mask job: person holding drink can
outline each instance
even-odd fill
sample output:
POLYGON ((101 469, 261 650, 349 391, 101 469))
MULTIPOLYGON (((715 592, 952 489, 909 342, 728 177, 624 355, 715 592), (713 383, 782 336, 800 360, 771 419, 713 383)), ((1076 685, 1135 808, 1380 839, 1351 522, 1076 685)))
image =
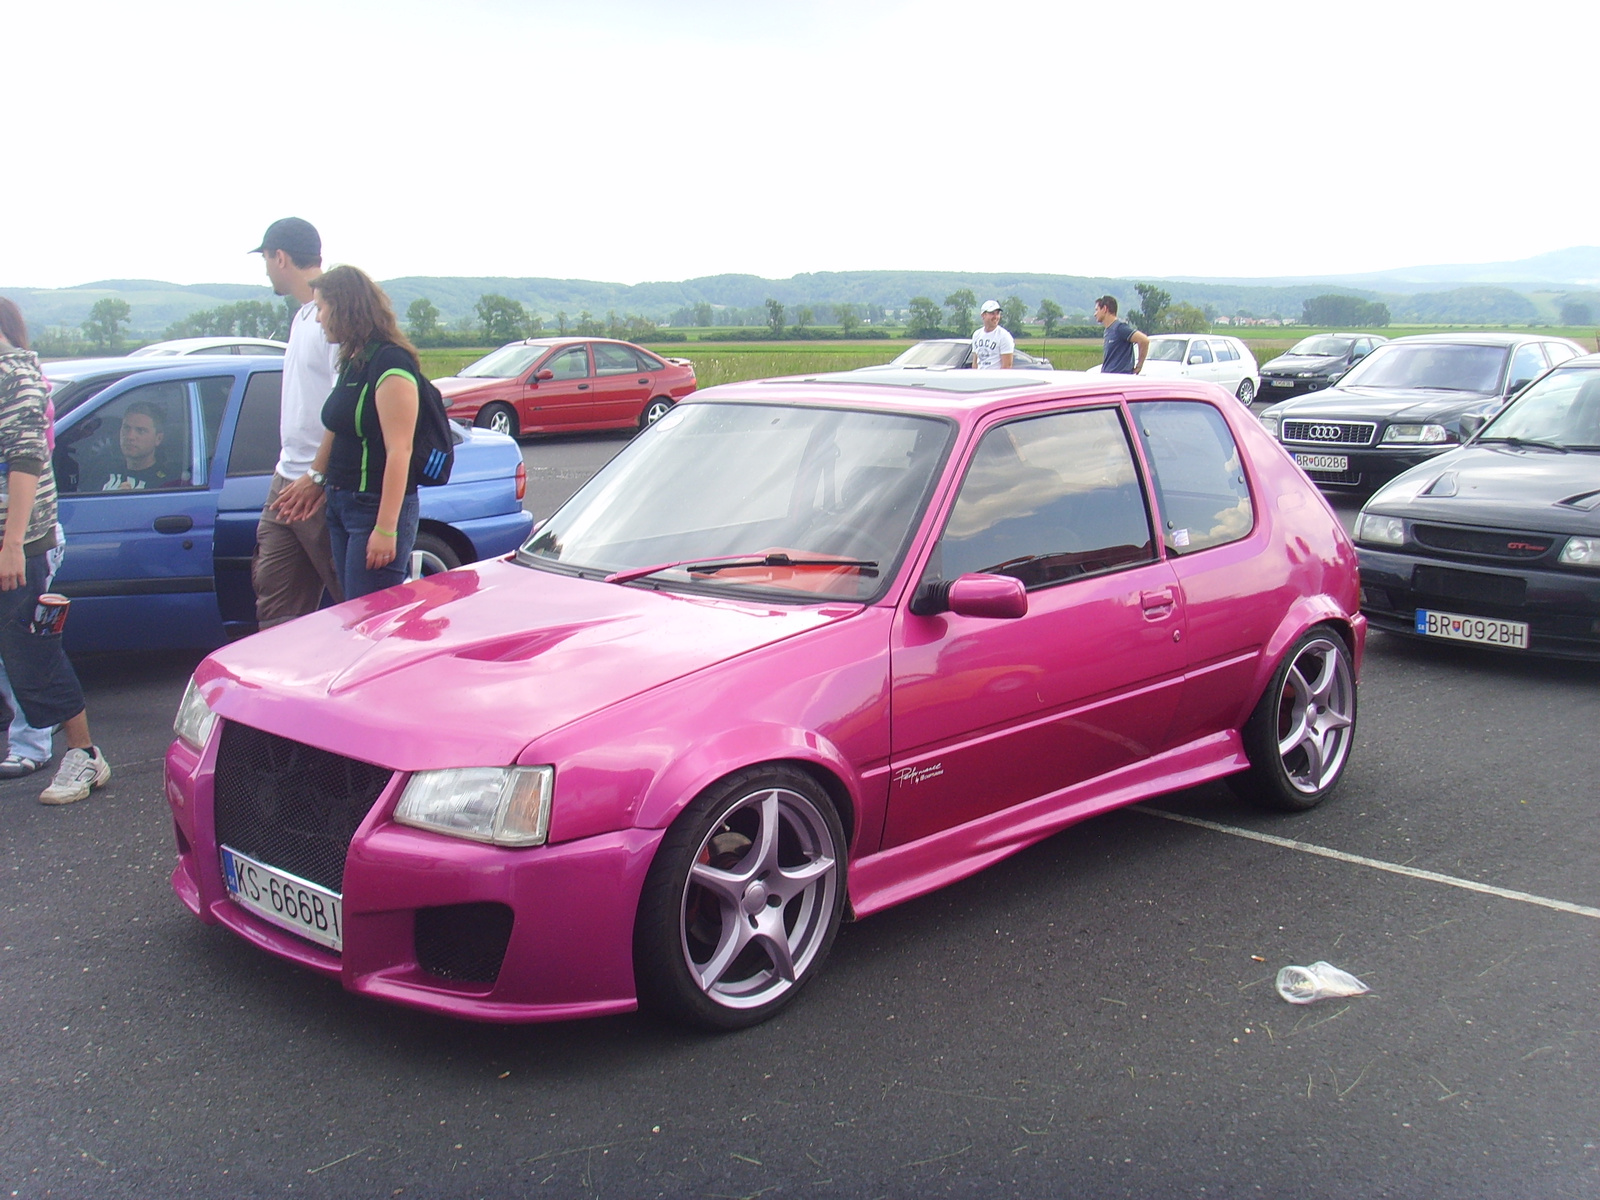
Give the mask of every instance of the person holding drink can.
POLYGON ((110 780, 111 768, 91 737, 81 685, 63 649, 59 630, 65 611, 54 596, 45 602, 50 551, 56 544, 57 512, 55 483, 50 460, 47 391, 36 357, 29 349, 25 321, 15 303, 0 296, 0 464, 5 470, 0 489, 0 659, 28 724, 41 728, 62 725, 69 746, 53 781, 40 795, 40 803, 58 805, 82 800, 110 780))

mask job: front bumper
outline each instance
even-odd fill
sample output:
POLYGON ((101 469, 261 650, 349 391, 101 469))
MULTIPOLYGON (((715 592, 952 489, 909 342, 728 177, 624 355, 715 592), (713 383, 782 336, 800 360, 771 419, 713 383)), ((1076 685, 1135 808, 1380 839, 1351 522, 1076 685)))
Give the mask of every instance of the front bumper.
POLYGON ((1475 563, 1358 546, 1363 610, 1372 626, 1388 632, 1417 637, 1414 618, 1418 609, 1441 610, 1469 616, 1528 623, 1529 643, 1527 651, 1507 649, 1502 653, 1540 655, 1594 661, 1600 660, 1600 576, 1568 571, 1498 568, 1475 563))
POLYGON ((1353 447, 1336 444, 1321 444, 1284 441, 1281 445, 1292 455, 1341 456, 1347 460, 1347 468, 1342 471, 1301 466, 1309 478, 1320 487, 1354 491, 1371 492, 1409 469, 1456 447, 1457 443, 1447 443, 1430 446, 1398 446, 1391 448, 1380 446, 1353 447))
POLYGON ((1259 391, 1259 399, 1269 402, 1289 399, 1323 390, 1331 385, 1332 380, 1327 377, 1301 378, 1292 376, 1284 377, 1262 373, 1259 391))
POLYGON ((188 909, 206 923, 220 924, 269 953, 338 980, 347 991, 445 1015, 496 1022, 537 1022, 620 1013, 637 1008, 632 967, 632 934, 639 893, 662 831, 630 829, 561 844, 511 850, 395 825, 389 818, 408 777, 397 771, 361 822, 350 844, 342 875, 343 949, 334 952, 265 921, 230 898, 224 882, 215 829, 214 784, 222 721, 202 753, 177 740, 166 753, 166 794, 173 816, 178 855, 171 885, 188 909), (496 905, 510 911, 509 935, 493 978, 466 979, 439 973, 437 943, 452 914, 486 912, 496 905))

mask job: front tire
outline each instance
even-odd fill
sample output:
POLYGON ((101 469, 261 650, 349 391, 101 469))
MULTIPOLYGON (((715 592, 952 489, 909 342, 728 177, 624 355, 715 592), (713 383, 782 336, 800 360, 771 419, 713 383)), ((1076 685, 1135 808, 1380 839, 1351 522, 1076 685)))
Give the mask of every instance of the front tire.
POLYGON ((484 406, 473 421, 476 426, 515 438, 519 433, 519 423, 515 410, 509 405, 497 402, 484 406))
POLYGON ((745 769, 707 789, 672 824, 660 844, 641 895, 633 939, 636 983, 642 1005, 684 1023, 717 1032, 749 1027, 768 1019, 788 1004, 821 967, 836 935, 845 899, 845 842, 841 822, 826 792, 806 773, 791 766, 774 765, 745 769))
POLYGON ((1228 780, 1242 797, 1269 808, 1288 811, 1312 809, 1334 791, 1342 780, 1355 732, 1357 712, 1357 691, 1350 652, 1341 636, 1326 626, 1317 626, 1305 634, 1288 650, 1242 732, 1251 769, 1228 780))
POLYGON ((1254 383, 1248 378, 1241 380, 1236 395, 1240 402, 1248 408, 1254 402, 1256 390, 1254 383))

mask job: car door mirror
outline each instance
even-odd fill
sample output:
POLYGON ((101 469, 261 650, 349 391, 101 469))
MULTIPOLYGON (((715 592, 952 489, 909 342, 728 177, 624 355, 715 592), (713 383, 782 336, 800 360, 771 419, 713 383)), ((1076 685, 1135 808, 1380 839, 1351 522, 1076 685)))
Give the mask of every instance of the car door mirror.
POLYGON ((1204 361, 1203 357, 1199 354, 1191 354, 1187 360, 1189 365, 1197 365, 1203 363, 1204 361))
POLYGON ((1015 619, 1026 615, 1028 608, 1026 589, 1021 581, 1013 577, 988 574, 974 573, 963 575, 954 580, 937 580, 922 585, 911 603, 911 611, 917 615, 935 615, 947 611, 962 616, 992 619, 1015 619))
POLYGON ((536 383, 540 381, 546 381, 554 379, 554 371, 548 367, 537 372, 530 382, 536 383))
POLYGON ((1484 414, 1470 413, 1462 416, 1460 420, 1461 439, 1465 441, 1475 436, 1485 424, 1487 419, 1484 414))

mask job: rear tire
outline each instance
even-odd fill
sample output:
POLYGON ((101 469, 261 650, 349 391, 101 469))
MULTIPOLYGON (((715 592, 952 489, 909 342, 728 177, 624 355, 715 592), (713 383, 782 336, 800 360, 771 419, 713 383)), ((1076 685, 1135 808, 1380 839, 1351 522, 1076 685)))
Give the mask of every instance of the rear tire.
POLYGON ((841 822, 827 794, 808 773, 788 765, 767 765, 742 770, 707 789, 678 816, 662 839, 642 890, 634 931, 635 977, 641 1005, 678 1021, 710 1031, 727 1031, 757 1025, 788 1005, 823 964, 838 929, 845 899, 845 840, 841 822))
POLYGON ((475 417, 474 424, 478 427, 487 429, 515 438, 519 433, 519 423, 515 410, 509 405, 497 402, 484 406, 475 417))
POLYGON ((655 397, 648 402, 642 411, 638 423, 641 431, 652 425, 667 413, 673 406, 674 401, 665 397, 655 397))
POLYGON ((1326 625, 1310 629, 1286 652, 1263 696, 1243 728, 1242 737, 1251 766, 1248 771, 1227 780, 1239 795, 1265 807, 1287 811, 1303 811, 1315 807, 1337 788, 1343 777, 1356 728, 1357 694, 1351 655, 1342 637, 1326 625))
POLYGON ((408 574, 408 580, 422 578, 453 569, 461 565, 461 558, 445 540, 435 534, 419 532, 414 542, 408 574))

